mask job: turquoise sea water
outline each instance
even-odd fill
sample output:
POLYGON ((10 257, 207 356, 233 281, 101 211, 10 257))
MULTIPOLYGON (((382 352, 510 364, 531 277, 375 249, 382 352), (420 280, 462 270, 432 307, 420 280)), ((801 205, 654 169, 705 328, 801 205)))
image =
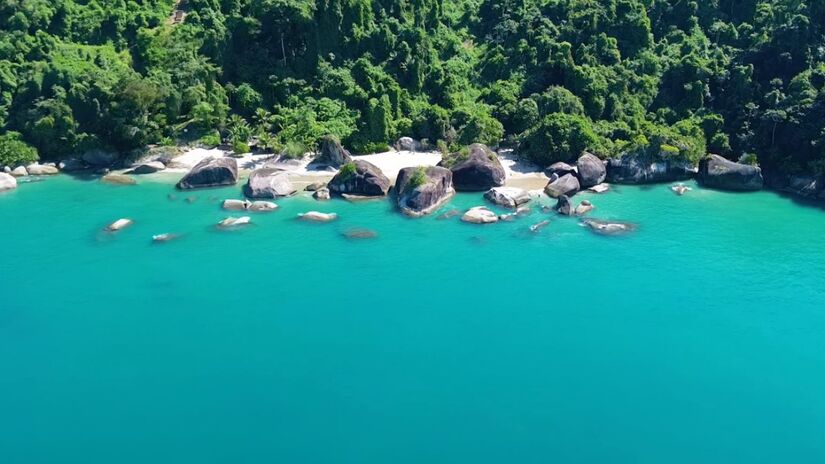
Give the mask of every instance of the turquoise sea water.
MULTIPOLYGON (((389 202, 321 203, 303 197, 281 200, 278 212, 253 215, 254 226, 234 232, 216 231, 211 225, 226 216, 217 199, 239 197, 239 187, 177 194, 170 184, 142 179, 139 186, 121 187, 60 177, 0 195, 0 463, 549 463, 823 463, 825 452, 825 212, 770 193, 733 194, 697 189, 679 198, 666 187, 620 187, 608 194, 590 197, 597 207, 594 217, 637 221, 639 230, 627 237, 597 237, 571 220, 540 214, 511 223, 477 226, 433 219, 409 220, 392 211, 389 202), (294 215, 312 208, 341 214, 336 224, 297 223, 294 215), (112 236, 98 231, 119 216, 134 218, 136 225, 112 236), (341 232, 363 226, 379 232, 375 240, 350 241, 341 232), (176 242, 152 244, 151 235, 166 232, 186 234, 176 242), (525 230, 546 216, 553 222, 536 235, 525 230)), ((459 209, 484 203, 480 195, 464 194, 451 201, 459 209)))

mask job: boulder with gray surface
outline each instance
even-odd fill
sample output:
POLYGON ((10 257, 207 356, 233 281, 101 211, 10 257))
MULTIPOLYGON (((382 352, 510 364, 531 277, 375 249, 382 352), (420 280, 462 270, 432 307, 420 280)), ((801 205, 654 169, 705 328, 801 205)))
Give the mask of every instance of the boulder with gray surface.
POLYGON ((178 188, 183 189, 192 189, 214 187, 233 185, 237 183, 238 179, 238 170, 237 161, 232 158, 224 157, 218 158, 210 157, 204 159, 191 169, 177 184, 178 188))
POLYGON ((567 174, 577 174, 577 167, 564 162, 556 162, 545 169, 545 172, 548 177, 552 177, 554 175, 561 177, 567 174))
POLYGON ((336 137, 328 135, 321 138, 319 142, 319 151, 314 161, 315 163, 328 165, 337 168, 352 161, 352 158, 350 152, 344 148, 336 137))
POLYGON ((503 186, 506 178, 506 173, 497 156, 490 148, 485 145, 477 143, 469 146, 467 153, 456 153, 445 156, 438 165, 452 170, 454 188, 458 191, 485 191, 495 187, 503 186))
POLYGON ((18 184, 16 178, 9 174, 5 173, 0 173, 0 191, 4 191, 16 189, 18 184))
POLYGON ((423 216, 434 212, 449 200, 455 193, 452 181, 452 172, 448 169, 436 166, 428 167, 410 167, 401 169, 398 174, 396 182, 396 198, 399 209, 408 216, 417 217, 423 216))
POLYGON ((566 195, 562 195, 557 198, 557 203, 554 208, 558 214, 566 216, 570 216, 574 213, 569 197, 566 195))
POLYGON ((639 184, 673 182, 690 179, 695 175, 696 171, 692 163, 686 160, 652 157, 635 154, 627 154, 619 158, 615 158, 607 160, 607 182, 621 184, 639 184))
POLYGON ((386 196, 391 186, 391 182, 378 167, 364 160, 356 160, 344 165, 328 184, 330 192, 340 195, 352 195, 360 197, 371 197, 386 196))
POLYGON ((494 223, 499 221, 499 216, 494 212, 483 206, 478 206, 470 209, 463 214, 460 221, 476 224, 487 224, 494 223))
POLYGON ((54 175, 60 174, 57 167, 50 165, 33 163, 25 167, 25 168, 29 175, 35 176, 54 175))
POLYGON ((130 170, 129 174, 150 174, 158 172, 166 169, 166 165, 159 161, 148 161, 136 165, 130 170))
POLYGON ((531 201, 531 197, 529 192, 523 189, 512 187, 496 187, 489 190, 484 194, 484 198, 493 203, 502 207, 514 209, 531 201))
POLYGON ((296 193, 297 191, 290 181, 288 173, 281 170, 266 168, 256 170, 251 173, 246 184, 244 186, 244 195, 249 198, 266 199, 272 199, 290 196, 296 193))
POLYGON ((580 190, 580 186, 578 178, 572 174, 567 174, 547 184, 544 190, 547 195, 553 198, 558 198, 563 195, 571 196, 576 194, 580 190))
POLYGON ((741 191, 754 191, 762 189, 764 182, 760 167, 733 162, 718 155, 709 155, 701 160, 699 166, 699 171, 697 177, 698 182, 703 186, 722 190, 741 191))
POLYGON ((606 179, 606 168, 604 162, 593 154, 586 153, 579 157, 576 164, 577 168, 578 178, 582 189, 586 189, 601 184, 606 179))

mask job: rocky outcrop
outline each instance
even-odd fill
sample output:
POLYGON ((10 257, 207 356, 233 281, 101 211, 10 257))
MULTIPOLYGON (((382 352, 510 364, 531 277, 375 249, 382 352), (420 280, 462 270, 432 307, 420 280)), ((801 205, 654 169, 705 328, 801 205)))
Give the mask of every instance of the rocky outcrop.
POLYGON ((605 183, 601 183, 599 184, 594 186, 587 189, 588 191, 601 194, 601 193, 605 193, 609 191, 611 189, 610 188, 609 184, 605 183))
POLYGON ((506 178, 506 173, 496 154, 485 145, 476 143, 469 146, 467 154, 455 153, 444 157, 438 165, 452 170, 454 188, 458 191, 485 191, 494 187, 503 186, 506 178))
POLYGON ((218 158, 214 158, 210 157, 203 160, 191 169, 177 184, 179 189, 193 189, 233 185, 237 183, 238 179, 238 168, 236 159, 226 157, 218 158))
POLYGON ((151 161, 147 162, 141 163, 132 168, 129 174, 138 174, 138 175, 155 173, 166 169, 166 165, 159 161, 151 161))
POLYGON ((338 139, 330 135, 328 135, 321 138, 319 142, 319 153, 315 159, 315 163, 328 165, 333 167, 338 168, 347 163, 351 162, 352 158, 350 152, 343 147, 338 139))
POLYGON ((585 153, 578 159, 576 164, 577 168, 579 182, 583 190, 601 184, 606 178, 606 168, 604 162, 593 154, 585 153))
POLYGON ((10 171, 9 174, 15 177, 24 177, 29 175, 28 172, 24 166, 18 166, 10 171))
POLYGON ((120 174, 114 174, 110 173, 105 175, 100 178, 101 182, 114 185, 134 185, 137 183, 135 179, 126 175, 120 174))
POLYGON ((822 199, 825 195, 825 177, 802 174, 781 177, 778 181, 775 179, 771 181, 771 186, 779 190, 799 196, 810 198, 818 198, 822 199))
POLYGON ((754 191, 762 189, 764 182, 760 167, 737 163, 726 159, 718 155, 709 155, 700 161, 697 179, 702 186, 723 190, 740 191, 754 191))
POLYGON ((16 189, 18 184, 16 178, 9 174, 5 173, 0 173, 0 191, 4 191, 16 189))
POLYGON ((378 167, 366 161, 360 160, 356 160, 344 165, 328 184, 330 192, 341 195, 354 195, 362 197, 368 197, 385 196, 388 192, 391 186, 391 182, 378 167))
POLYGON ((221 228, 231 228, 239 226, 251 224, 251 218, 247 216, 237 218, 233 217, 228 217, 218 223, 217 226, 221 228))
POLYGON ((573 213, 573 209, 569 197, 566 195, 562 195, 558 197, 557 203, 554 208, 558 214, 566 216, 571 216, 573 213))
POLYGON ((432 213, 449 200, 455 193, 452 181, 452 172, 448 169, 436 166, 428 167, 410 167, 401 169, 398 174, 396 182, 396 198, 399 209, 408 216, 419 217, 432 213))
POLYGON ((486 224, 498 222, 500 218, 494 212, 483 206, 479 206, 470 209, 461 217, 461 221, 476 224, 486 224))
POLYGON ((567 174, 549 183, 544 190, 547 195, 553 198, 558 198, 563 195, 571 196, 576 194, 580 189, 579 179, 572 174, 567 174))
POLYGON ((360 228, 356 228, 354 229, 350 229, 344 232, 343 235, 345 238, 352 240, 356 240, 373 239, 378 237, 378 233, 370 229, 360 228))
POLYGON ((118 155, 115 153, 97 149, 86 151, 81 157, 82 161, 93 167, 108 167, 112 165, 118 160, 118 155))
POLYGON ((51 175, 55 175, 60 173, 57 167, 50 165, 40 164, 34 163, 25 167, 25 168, 29 175, 36 176, 51 175))
POLYGON ((247 211, 258 212, 270 212, 278 209, 278 205, 276 203, 267 201, 255 201, 250 203, 247 207, 247 211))
POLYGON ((249 198, 266 199, 274 199, 294 195, 297 191, 289 180, 289 176, 287 172, 279 170, 267 168, 254 170, 250 175, 247 182, 244 186, 244 195, 249 198))
POLYGON ((556 162, 545 169, 545 172, 548 177, 552 177, 554 174, 558 178, 563 176, 567 174, 577 174, 577 167, 571 165, 567 163, 561 162, 556 162))
POLYGON ((514 209, 531 201, 531 197, 528 191, 519 188, 509 187, 496 187, 491 189, 484 194, 484 198, 493 203, 502 207, 514 209))
POLYGON ((624 184, 638 184, 671 182, 689 179, 695 175, 695 170, 692 164, 686 160, 652 158, 633 154, 628 154, 621 157, 608 160, 607 165, 607 181, 611 183, 624 184))

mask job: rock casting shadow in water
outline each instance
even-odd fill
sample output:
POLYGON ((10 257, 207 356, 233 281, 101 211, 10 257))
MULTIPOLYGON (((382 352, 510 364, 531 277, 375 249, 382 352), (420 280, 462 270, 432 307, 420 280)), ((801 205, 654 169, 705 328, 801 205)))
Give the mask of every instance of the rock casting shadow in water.
POLYGON ((436 220, 446 220, 457 216, 461 214, 459 210, 457 209, 451 209, 449 210, 444 212, 436 216, 436 220))
POLYGON ((581 225, 587 228, 595 234, 605 236, 615 236, 624 235, 636 231, 638 227, 636 224, 622 221, 607 221, 595 219, 585 219, 581 221, 581 225))

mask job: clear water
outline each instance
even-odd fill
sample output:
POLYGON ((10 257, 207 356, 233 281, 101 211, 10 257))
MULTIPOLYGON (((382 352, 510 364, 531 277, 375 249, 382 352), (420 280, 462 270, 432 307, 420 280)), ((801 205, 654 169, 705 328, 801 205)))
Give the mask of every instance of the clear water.
MULTIPOLYGON (((641 225, 632 237, 596 237, 570 219, 557 218, 537 235, 525 230, 544 216, 480 227, 432 218, 409 220, 392 211, 388 202, 322 204, 300 197, 281 201, 277 213, 253 215, 255 225, 236 232, 218 232, 211 226, 224 216, 217 199, 238 197, 239 188, 180 194, 170 184, 142 179, 139 186, 120 187, 62 177, 23 186, 0 197, 0 460, 4 463, 504 463, 823 463, 825 452, 825 212, 767 193, 740 195, 697 189, 679 198, 666 187, 625 188, 593 198, 596 217, 630 220, 641 225), (310 209, 339 212, 339 222, 319 225, 296 222, 295 214, 310 209), (119 216, 134 218, 136 225, 111 237, 98 231, 119 216), (368 227, 380 233, 376 240, 349 241, 341 233, 353 227, 368 227), (186 234, 180 241, 152 245, 150 236, 166 232, 186 234)), ((460 208, 482 204, 481 196, 466 194, 451 203, 460 208)))

